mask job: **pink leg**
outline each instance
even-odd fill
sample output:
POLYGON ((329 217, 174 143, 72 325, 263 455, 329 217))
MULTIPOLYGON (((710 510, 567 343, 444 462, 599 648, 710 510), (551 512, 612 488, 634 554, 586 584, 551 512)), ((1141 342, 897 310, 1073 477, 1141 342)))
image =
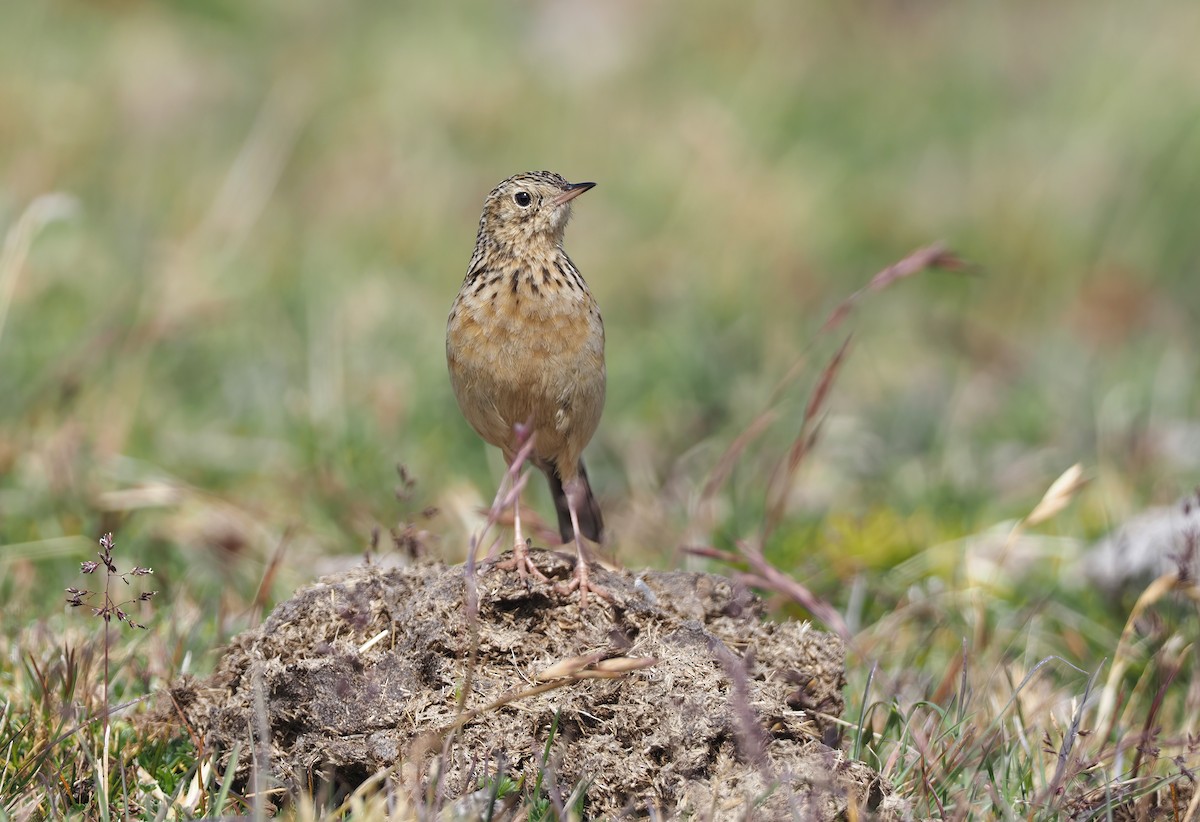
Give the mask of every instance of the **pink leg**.
POLYGON ((518 492, 514 501, 514 527, 515 535, 512 558, 496 566, 506 570, 515 569, 521 579, 532 576, 543 582, 549 582, 548 578, 534 565, 528 554, 529 541, 523 537, 520 513, 520 496, 518 492))
POLYGON ((578 496, 579 487, 576 479, 564 483, 564 492, 567 500, 577 553, 577 562, 573 578, 564 590, 568 593, 577 588, 580 592, 580 607, 586 607, 587 601, 587 593, 590 591, 609 601, 613 600, 612 594, 602 587, 590 583, 589 578, 588 567, 578 520, 576 500, 578 496))

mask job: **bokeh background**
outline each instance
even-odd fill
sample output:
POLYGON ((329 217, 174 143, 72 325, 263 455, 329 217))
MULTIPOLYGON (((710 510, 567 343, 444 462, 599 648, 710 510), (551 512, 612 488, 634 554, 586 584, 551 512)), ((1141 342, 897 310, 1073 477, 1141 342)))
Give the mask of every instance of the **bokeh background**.
MULTIPOLYGON (((503 468, 460 418, 444 373, 444 318, 466 268, 484 195, 513 172, 544 167, 599 186, 578 202, 566 245, 600 301, 608 333, 609 397, 588 464, 614 533, 608 554, 623 563, 679 567, 687 540, 725 547, 758 528, 769 474, 796 434, 807 395, 847 330, 855 339, 827 408, 820 446, 799 472, 768 553, 842 608, 852 581, 1024 514, 1065 467, 1082 461, 1093 484, 1050 529, 1077 547, 1145 505, 1171 502, 1200 479, 1196 330, 1200 309, 1200 104, 1199 7, 1190 2, 930 3, 896 2, 377 2, 52 0, 0 6, 0 230, 9 237, 0 271, 0 598, 7 626, 61 614, 57 594, 107 529, 132 561, 154 566, 187 644, 204 649, 238 625, 245 603, 268 605, 327 568, 406 528, 439 556, 459 559, 503 468), (937 239, 976 266, 970 272, 923 274, 867 299, 836 334, 818 331, 827 314, 880 268, 937 239), (723 451, 767 408, 777 416, 746 452, 701 522, 695 501, 723 451), (273 556, 269 591, 255 595, 273 556)), ((552 515, 540 484, 528 503, 552 515)))

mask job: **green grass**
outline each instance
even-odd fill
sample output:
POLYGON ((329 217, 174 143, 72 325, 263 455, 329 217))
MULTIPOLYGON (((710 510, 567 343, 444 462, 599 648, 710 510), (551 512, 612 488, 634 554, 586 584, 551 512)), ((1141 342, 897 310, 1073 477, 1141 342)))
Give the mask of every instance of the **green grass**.
MULTIPOLYGON (((938 238, 979 267, 973 274, 928 273, 863 301, 853 319, 853 347, 828 404, 820 445, 801 467, 766 555, 846 614, 860 632, 848 675, 848 722, 871 706, 851 741, 927 814, 1053 817, 1072 791, 1134 785, 1134 748, 1149 715, 1159 755, 1140 757, 1138 779, 1172 778, 1198 764, 1186 736, 1197 733, 1194 666, 1195 612, 1165 597, 1148 607, 1155 620, 1117 650, 1131 605, 1064 585, 1059 571, 1084 544, 1145 505, 1170 503, 1198 481, 1195 457, 1163 443, 1195 429, 1200 246, 1193 223, 1200 168, 1193 3, 854 4, 766 2, 743 8, 713 2, 609 5, 161 2, 5 3, 0 14, 0 233, 12 237, 36 198, 59 192, 66 207, 0 268, 0 812, 15 819, 107 813, 98 798, 102 630, 60 599, 103 532, 115 532, 124 561, 154 567, 160 602, 134 616, 148 631, 112 630, 114 702, 159 694, 175 675, 209 671, 220 644, 308 579, 433 505, 440 513, 422 521, 447 559, 458 560, 502 469, 459 417, 444 372, 444 320, 470 252, 482 197, 499 178, 534 167, 600 183, 578 206, 566 245, 599 299, 608 331, 609 401, 588 461, 623 564, 682 565, 682 541, 727 547, 759 530, 768 478, 798 429, 809 389, 840 339, 817 330, 831 308, 883 266, 938 238), (1028 513, 1057 474, 1080 461, 1094 481, 1029 543, 1043 556, 1021 576, 982 578, 969 566, 987 532, 1028 513), (1115 727, 1075 739, 1070 766, 1056 784, 1057 753, 1074 716, 1095 721, 1095 693, 1119 653, 1133 662, 1115 685, 1123 698, 1115 727), (768 406, 779 416, 741 457, 699 534, 692 505, 722 452, 768 406), (397 462, 418 481, 398 499, 397 462), (789 367, 804 357, 799 377, 774 394, 789 367)), ((162 801, 135 774, 139 766, 164 796, 184 795, 197 771, 204 798, 189 811, 212 810, 216 781, 186 734, 139 735, 127 717, 115 720, 106 793, 113 815, 151 818, 162 801)), ((549 499, 539 486, 529 501, 549 517, 549 499)))

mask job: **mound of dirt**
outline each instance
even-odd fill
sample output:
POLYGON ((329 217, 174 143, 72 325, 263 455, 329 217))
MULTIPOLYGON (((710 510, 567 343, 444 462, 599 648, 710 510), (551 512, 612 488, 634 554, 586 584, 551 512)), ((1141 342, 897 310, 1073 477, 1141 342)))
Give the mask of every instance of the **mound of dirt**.
MULTIPOLYGON (((429 564, 406 568, 363 567, 325 578, 278 606, 262 626, 235 639, 208 680, 181 682, 174 690, 176 702, 226 768, 234 744, 242 743, 237 779, 248 780, 252 758, 291 789, 310 790, 323 783, 346 790, 384 768, 415 797, 450 799, 476 791, 483 775, 501 769, 530 786, 546 770, 564 795, 583 785, 588 817, 696 814, 698 818, 841 818, 849 806, 888 817, 904 814, 904 804, 873 771, 825 744, 837 738, 835 721, 842 710, 844 648, 839 640, 804 623, 763 621, 761 601, 744 588, 720 576, 692 573, 594 571, 594 580, 612 592, 612 603, 594 598, 581 611, 576 593, 566 597, 544 583, 522 581, 512 572, 491 569, 477 577, 478 618, 469 618, 464 568, 429 564), (658 662, 638 670, 618 672, 621 658, 658 662), (549 768, 542 768, 549 740, 549 768)), ((568 580, 574 561, 556 553, 534 553, 538 565, 553 579, 568 580)))

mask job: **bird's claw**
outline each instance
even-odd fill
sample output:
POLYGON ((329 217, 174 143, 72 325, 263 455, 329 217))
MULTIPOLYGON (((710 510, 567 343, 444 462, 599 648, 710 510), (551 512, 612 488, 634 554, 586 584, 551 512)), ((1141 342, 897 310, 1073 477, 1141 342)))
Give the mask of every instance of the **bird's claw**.
POLYGON ((515 544, 510 558, 497 563, 495 567, 500 570, 510 571, 515 569, 519 577, 523 580, 531 576, 541 582, 549 584, 550 580, 533 562, 529 555, 529 549, 531 545, 531 540, 527 539, 515 544))
POLYGON ((580 608, 587 606, 587 595, 589 591, 610 602, 614 601, 613 595, 606 588, 590 582, 587 565, 583 558, 578 558, 576 564, 575 571, 569 583, 561 583, 555 586, 556 591, 564 595, 568 595, 575 590, 580 590, 580 608))

